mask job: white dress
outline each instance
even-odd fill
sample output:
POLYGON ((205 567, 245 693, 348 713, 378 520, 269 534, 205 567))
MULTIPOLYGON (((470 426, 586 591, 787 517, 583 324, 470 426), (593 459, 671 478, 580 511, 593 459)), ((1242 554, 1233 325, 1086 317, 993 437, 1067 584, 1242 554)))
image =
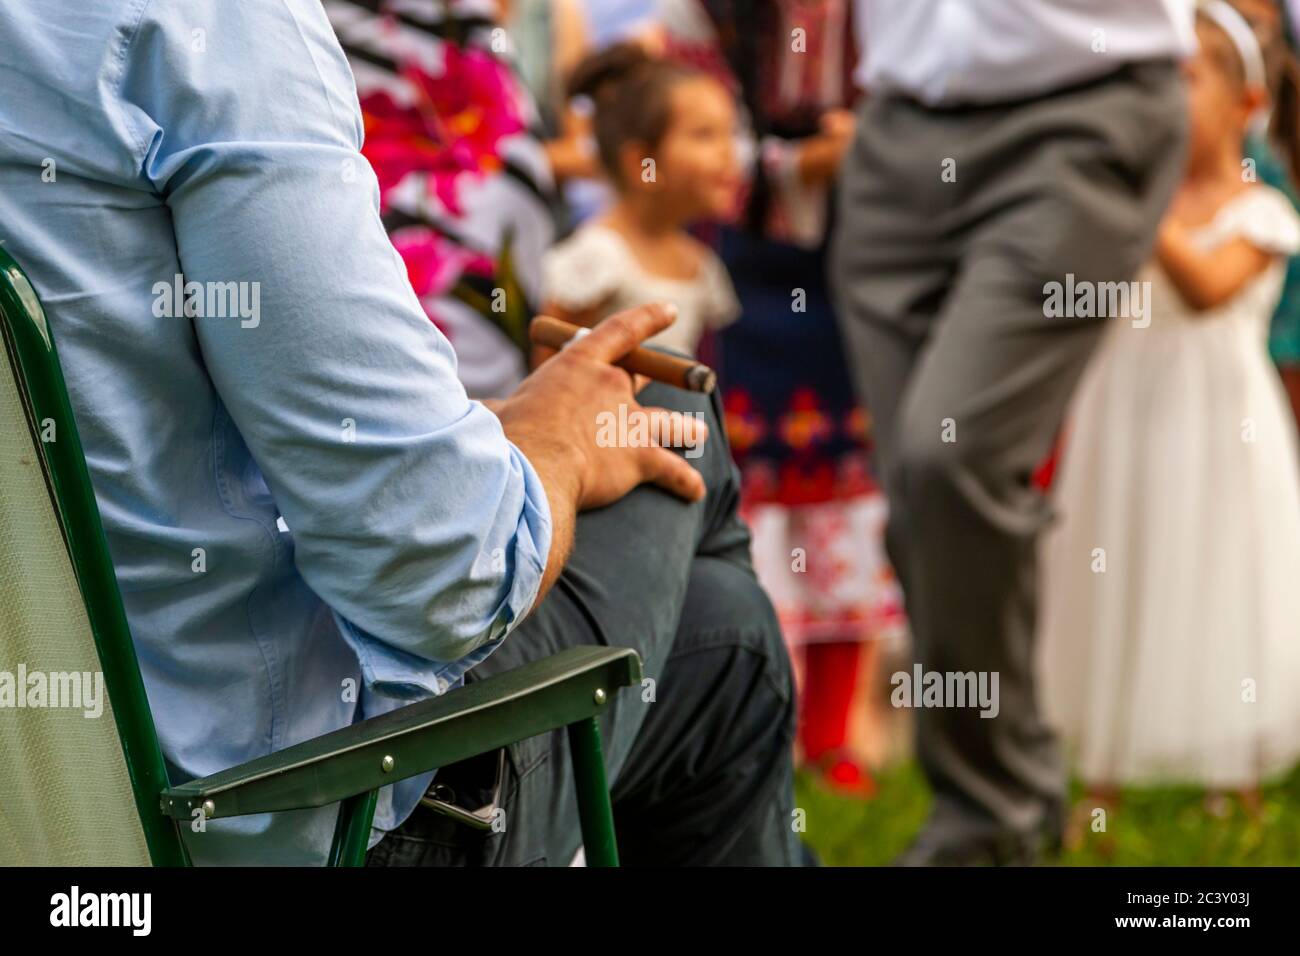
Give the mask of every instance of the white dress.
POLYGON ((1130 319, 1114 318, 1074 398, 1055 495, 1059 521, 1044 539, 1040 633, 1041 707, 1059 730, 1082 778, 1092 785, 1181 781, 1219 788, 1246 787, 1292 766, 1300 756, 1300 471, 1294 420, 1266 348, 1268 324, 1279 297, 1287 255, 1300 250, 1300 222, 1283 194, 1260 184, 1234 198, 1192 238, 1205 250, 1239 237, 1279 257, 1229 302, 1200 314, 1190 310, 1158 267, 1149 264, 1138 277, 1150 285, 1150 326, 1139 329, 1130 319))

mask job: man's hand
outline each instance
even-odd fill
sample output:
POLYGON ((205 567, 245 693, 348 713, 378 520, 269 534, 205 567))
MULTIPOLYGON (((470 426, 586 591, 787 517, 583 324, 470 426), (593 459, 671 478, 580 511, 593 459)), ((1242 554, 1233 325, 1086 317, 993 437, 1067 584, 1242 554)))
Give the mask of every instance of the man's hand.
POLYGON ((686 447, 697 447, 707 439, 707 426, 696 418, 659 408, 644 408, 636 401, 634 377, 611 364, 672 323, 677 311, 670 305, 655 304, 632 309, 607 318, 584 337, 557 353, 523 381, 512 397, 492 404, 508 438, 523 452, 538 473, 547 492, 553 523, 553 542, 539 598, 558 575, 568 554, 576 511, 610 505, 642 483, 651 482, 687 500, 703 499, 706 489, 700 473, 665 444, 671 439, 686 447), (633 428, 609 442, 608 415, 633 423, 642 415, 650 416, 646 429, 633 428), (651 439, 635 446, 626 439, 646 435, 651 439))

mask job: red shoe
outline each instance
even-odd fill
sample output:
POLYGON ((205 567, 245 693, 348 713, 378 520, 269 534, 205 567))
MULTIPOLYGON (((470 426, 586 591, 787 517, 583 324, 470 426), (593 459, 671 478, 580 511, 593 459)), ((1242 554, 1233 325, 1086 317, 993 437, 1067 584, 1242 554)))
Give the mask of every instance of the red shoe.
POLYGON ((875 780, 868 771, 855 761, 843 755, 829 757, 822 765, 821 776, 832 789, 844 795, 866 798, 874 797, 876 790, 875 780))

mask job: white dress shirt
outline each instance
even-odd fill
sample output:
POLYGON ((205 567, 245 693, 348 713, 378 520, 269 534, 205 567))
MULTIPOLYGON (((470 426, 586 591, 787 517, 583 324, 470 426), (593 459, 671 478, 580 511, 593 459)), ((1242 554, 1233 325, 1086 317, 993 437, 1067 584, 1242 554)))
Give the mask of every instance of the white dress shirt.
POLYGON ((1193 0, 857 0, 859 44, 864 53, 856 74, 860 86, 873 91, 902 93, 930 105, 1001 102, 1036 95, 1109 73, 1128 61, 1188 56, 1195 47, 1193 0))

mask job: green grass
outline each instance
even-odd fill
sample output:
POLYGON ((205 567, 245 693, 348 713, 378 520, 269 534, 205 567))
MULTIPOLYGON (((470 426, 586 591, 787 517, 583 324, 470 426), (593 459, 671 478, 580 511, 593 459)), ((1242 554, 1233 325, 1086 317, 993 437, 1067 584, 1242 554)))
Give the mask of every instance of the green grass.
MULTIPOLYGON (((1064 865, 1223 865, 1300 865, 1300 770, 1299 766, 1285 778, 1261 789, 1261 808, 1254 816, 1245 812, 1235 797, 1223 800, 1222 816, 1209 812, 1204 791, 1190 786, 1124 790, 1118 804, 1107 811, 1106 833, 1085 828, 1079 847, 1066 850, 1058 862, 1064 865)), ((796 806, 806 811, 804 838, 828 866, 884 865, 905 848, 924 820, 929 806, 929 791, 915 762, 902 762, 879 773, 877 795, 869 801, 835 794, 811 774, 799 773, 796 783, 796 806)), ((1082 795, 1077 785, 1072 792, 1072 806, 1082 795)))

